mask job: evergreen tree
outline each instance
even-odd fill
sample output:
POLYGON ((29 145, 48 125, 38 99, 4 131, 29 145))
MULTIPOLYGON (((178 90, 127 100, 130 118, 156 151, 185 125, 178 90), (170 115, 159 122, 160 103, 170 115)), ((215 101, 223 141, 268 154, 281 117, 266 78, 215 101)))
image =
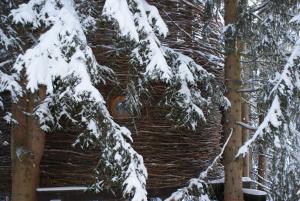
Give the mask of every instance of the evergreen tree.
MULTIPOLYGON (((95 88, 96 84, 105 84, 105 79, 104 75, 112 73, 110 69, 97 63, 91 49, 88 45, 85 35, 85 25, 93 22, 86 23, 86 19, 93 19, 88 16, 78 15, 76 8, 82 3, 69 0, 54 1, 32 0, 27 3, 19 5, 17 9, 11 10, 10 16, 15 24, 20 24, 29 29, 36 30, 42 34, 38 36, 36 43, 19 55, 12 68, 16 71, 14 75, 22 87, 23 95, 20 95, 20 101, 16 102, 16 110, 13 114, 20 121, 25 118, 36 119, 40 129, 31 131, 41 135, 43 131, 48 131, 54 127, 59 128, 62 119, 71 123, 81 131, 78 136, 77 143, 83 147, 93 147, 99 150, 99 168, 96 167, 97 172, 96 182, 93 187, 97 190, 119 186, 123 189, 123 196, 136 200, 147 200, 145 187, 147 174, 142 157, 134 151, 131 145, 132 141, 129 130, 116 124, 109 114, 102 96, 99 91, 95 88), (28 102, 34 106, 23 111, 20 107, 28 102)), ((39 160, 18 160, 23 157, 27 157, 28 153, 36 158, 43 153, 43 140, 37 141, 38 136, 29 138, 30 134, 25 132, 18 134, 20 129, 15 124, 12 136, 12 152, 13 167, 16 173, 24 166, 35 166, 38 173, 39 160), (19 141, 18 135, 23 135, 22 140, 26 138, 29 144, 19 141), (34 149, 39 146, 37 150, 34 149)), ((34 181, 32 186, 19 185, 17 189, 13 187, 13 200, 24 200, 27 194, 29 200, 34 200, 35 189, 37 185, 34 181)), ((28 179, 36 180, 36 176, 28 179)))
MULTIPOLYGON (((97 15, 86 7, 99 4, 93 1, 52 0, 48 1, 40 0, 32 0, 10 11, 5 18, 9 15, 12 23, 19 29, 24 29, 25 33, 16 32, 11 35, 13 39, 19 34, 23 41, 23 51, 10 50, 21 54, 12 60, 13 66, 11 70, 14 82, 19 90, 12 108, 13 117, 22 124, 26 118, 29 123, 25 129, 17 124, 13 124, 12 137, 12 164, 14 169, 13 182, 13 200, 22 200, 29 194, 28 200, 35 200, 34 191, 38 184, 39 163, 43 152, 44 140, 44 133, 56 129, 63 129, 63 122, 67 122, 81 131, 75 144, 85 148, 93 147, 99 150, 99 156, 100 160, 95 170, 95 182, 91 187, 98 192, 104 188, 121 187, 123 191, 123 196, 135 200, 146 200, 147 193, 145 189, 147 174, 142 157, 134 151, 131 145, 132 141, 129 130, 115 123, 107 110, 103 97, 95 86, 105 83, 106 78, 114 76, 110 68, 98 64, 88 43, 85 35, 98 20, 97 15), (35 166, 32 171, 32 176, 24 179, 28 183, 18 184, 18 177, 25 176, 20 169, 35 166), (31 179, 36 181, 30 184, 31 179)), ((224 107, 229 103, 223 95, 221 87, 213 91, 211 85, 214 75, 208 72, 201 66, 195 63, 192 59, 161 44, 158 37, 167 35, 168 29, 154 6, 149 5, 146 1, 115 1, 107 0, 104 6, 103 13, 104 21, 113 22, 120 40, 120 46, 127 44, 125 48, 131 51, 130 63, 138 79, 129 83, 127 100, 132 113, 138 113, 141 106, 140 98, 147 89, 147 85, 152 81, 164 83, 167 87, 165 91, 166 98, 162 104, 171 109, 168 117, 176 122, 178 126, 185 126, 195 129, 199 123, 205 121, 204 110, 208 112, 210 107, 214 104, 224 107), (131 19, 124 23, 123 19, 131 19)))
MULTIPOLYGON (((236 31, 237 42, 246 46, 240 50, 242 57, 242 73, 249 73, 243 76, 243 84, 239 91, 241 92, 255 94, 255 98, 246 101, 250 104, 259 106, 254 109, 255 113, 261 113, 263 117, 261 123, 258 123, 258 114, 256 119, 252 119, 252 122, 257 122, 258 126, 252 137, 241 147, 237 153, 236 158, 239 158, 241 153, 245 156, 248 151, 249 146, 255 143, 267 150, 266 154, 270 156, 268 160, 267 181, 267 185, 262 188, 269 193, 270 200, 298 200, 297 194, 299 173, 296 169, 299 163, 297 158, 298 152, 297 150, 298 136, 297 126, 298 116, 294 111, 298 111, 298 89, 299 71, 298 62, 298 27, 295 22, 299 19, 294 17, 297 12, 297 2, 292 0, 282 4, 282 1, 255 1, 255 3, 249 4, 245 1, 240 1, 238 8, 238 17, 233 30, 231 27, 225 27, 225 41, 227 29, 236 31), (293 49, 292 53, 290 53, 291 46, 293 49)), ((224 6, 218 2, 204 1, 209 13, 224 12, 224 6)), ((253 126, 240 124, 244 128, 254 130, 253 126)), ((190 197, 186 197, 187 200, 199 200, 200 198, 190 197)), ((207 19, 208 21, 212 19, 213 14, 209 14, 207 19)), ((190 191, 185 191, 185 195, 189 195, 190 191)), ((203 192, 203 187, 197 192, 203 192)), ((231 185, 230 181, 225 187, 231 185)), ((225 162, 227 157, 225 153, 225 162)), ((233 9, 232 5, 229 9, 233 9)), ((225 177, 229 175, 225 173, 225 177)))
POLYGON ((252 40, 248 43, 245 62, 250 65, 253 72, 258 72, 257 74, 250 76, 250 80, 257 80, 252 83, 253 88, 259 89, 256 100, 260 106, 257 111, 263 114, 264 118, 251 139, 240 149, 240 153, 245 151, 244 148, 252 143, 258 136, 263 137, 256 142, 267 151, 264 152, 270 156, 267 161, 268 166, 266 179, 267 181, 265 190, 270 192, 270 199, 277 200, 297 200, 296 194, 298 173, 294 168, 298 162, 295 156, 298 138, 297 131, 294 126, 296 122, 296 114, 293 112, 299 105, 297 83, 298 78, 297 55, 297 43, 298 28, 295 23, 289 23, 297 11, 297 1, 287 1, 284 5, 280 2, 274 1, 264 1, 248 10, 254 10, 257 12, 255 18, 259 21, 253 20, 250 27, 254 37, 245 36, 246 40, 252 40), (290 53, 291 46, 294 46, 294 50, 290 53), (287 63, 285 58, 289 58, 287 63))
MULTIPOLYGON (((263 147, 271 157, 268 162, 268 166, 266 190, 270 191, 270 200, 298 200, 299 180, 299 150, 298 146, 299 136, 299 116, 297 112, 299 108, 299 59, 300 51, 299 28, 299 6, 296 0, 280 1, 255 1, 254 5, 243 1, 202 1, 195 3, 205 7, 205 23, 201 26, 203 39, 213 31, 210 22, 214 17, 220 20, 220 13, 224 14, 225 19, 224 36, 224 51, 225 61, 212 55, 204 55, 221 66, 224 61, 226 93, 221 85, 216 89, 212 88, 215 76, 184 54, 161 43, 160 39, 167 36, 168 29, 156 8, 143 0, 106 0, 102 13, 96 1, 50 0, 32 0, 17 7, 10 0, 0 1, 0 6, 4 11, 0 17, 0 92, 9 91, 13 100, 12 114, 7 113, 5 120, 13 122, 12 137, 12 158, 14 171, 13 178, 13 200, 22 200, 29 194, 28 200, 35 200, 34 191, 37 185, 37 181, 30 183, 30 177, 24 178, 28 182, 16 184, 23 174, 20 170, 24 167, 31 169, 32 178, 38 179, 40 157, 43 153, 44 133, 54 129, 63 129, 63 122, 67 122, 79 131, 75 144, 84 148, 93 148, 99 150, 99 162, 95 170, 95 182, 92 188, 97 191, 107 188, 121 187, 124 197, 133 200, 147 200, 146 183, 147 173, 142 157, 131 147, 132 141, 130 131, 114 122, 106 107, 104 99, 99 91, 95 86, 104 85, 108 78, 114 77, 112 70, 108 67, 98 64, 86 38, 86 34, 92 32, 97 23, 112 24, 118 44, 124 52, 129 53, 130 72, 136 75, 126 86, 126 102, 131 113, 140 115, 140 109, 143 105, 142 99, 143 95, 151 96, 149 89, 153 81, 167 86, 164 91, 165 99, 159 103, 169 109, 168 117, 178 126, 186 126, 193 130, 206 119, 205 115, 211 107, 216 106, 226 109, 224 130, 227 140, 224 147, 225 185, 225 200, 242 200, 241 165, 240 155, 245 155, 250 147, 255 143, 263 147), (254 111, 265 115, 248 142, 241 146, 241 127, 250 127, 241 123, 241 93, 249 91, 257 96, 249 102, 260 106, 254 111), (242 56, 242 68, 247 69, 240 72, 240 56, 242 56), (25 121, 29 122, 25 130, 21 126, 25 121), (241 73, 250 73, 243 76, 243 84, 241 80, 241 73), (245 85, 254 89, 242 89, 245 85), (242 49, 240 44, 246 45, 242 49), (91 10, 93 6, 97 9, 91 10)), ((181 189, 168 200, 209 200, 205 181, 207 170, 197 178, 190 181, 188 187, 181 189)))

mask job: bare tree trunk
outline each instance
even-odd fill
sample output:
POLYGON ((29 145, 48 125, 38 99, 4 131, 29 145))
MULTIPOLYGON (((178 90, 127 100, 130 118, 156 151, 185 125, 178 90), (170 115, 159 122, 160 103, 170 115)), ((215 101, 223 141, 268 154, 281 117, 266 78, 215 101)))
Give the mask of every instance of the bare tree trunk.
MULTIPOLYGON (((243 122, 248 124, 249 122, 249 105, 244 101, 242 101, 242 120, 243 122)), ((247 153, 243 159, 243 177, 249 177, 250 168, 249 167, 249 154, 247 153)), ((249 130, 245 128, 242 128, 242 142, 243 144, 248 140, 249 136, 249 130)), ((242 96, 246 99, 247 96, 246 95, 242 96)))
MULTIPOLYGON (((264 182, 266 171, 266 158, 265 153, 262 146, 259 146, 259 150, 257 151, 259 151, 258 162, 258 181, 259 183, 264 185, 265 182, 264 182)), ((264 118, 263 114, 262 116, 261 114, 259 117, 259 123, 261 124, 264 118)), ((264 190, 264 188, 260 185, 258 185, 258 189, 260 190, 264 190)))
POLYGON ((241 88, 240 65, 240 60, 239 51, 237 47, 237 42, 236 29, 235 25, 237 21, 238 15, 238 0, 225 0, 225 24, 228 28, 225 34, 225 82, 227 89, 226 96, 229 100, 231 102, 231 106, 229 110, 225 111, 225 119, 224 130, 226 137, 229 137, 230 133, 232 133, 231 138, 225 150, 224 155, 225 181, 224 201, 243 201, 242 182, 242 178, 243 162, 241 157, 236 158, 237 153, 242 144, 242 128, 235 123, 241 121, 241 95, 237 91, 241 88))
POLYGON ((12 112, 13 116, 18 123, 18 125, 13 125, 11 132, 11 149, 12 171, 12 201, 36 201, 36 188, 38 187, 39 179, 39 167, 41 159, 43 154, 45 139, 45 133, 40 129, 39 122, 31 115, 36 105, 35 103, 36 98, 43 100, 45 97, 46 87, 40 87, 39 93, 34 93, 36 94, 29 93, 20 98, 18 102, 12 104, 12 112))
MULTIPOLYGON (((266 158, 264 154, 263 148, 260 146, 259 150, 258 167, 258 181, 259 183, 264 185, 265 182, 264 182, 266 171, 266 158)), ((264 190, 264 188, 260 185, 258 185, 258 189, 260 190, 264 190)))

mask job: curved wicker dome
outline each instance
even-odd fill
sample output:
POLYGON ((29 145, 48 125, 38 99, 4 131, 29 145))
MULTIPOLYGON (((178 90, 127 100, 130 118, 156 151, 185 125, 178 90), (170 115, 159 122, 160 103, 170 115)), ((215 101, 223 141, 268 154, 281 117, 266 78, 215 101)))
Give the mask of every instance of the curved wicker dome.
MULTIPOLYGON (((143 105, 141 117, 131 118, 120 108, 114 109, 114 105, 118 105, 123 93, 121 88, 113 89, 108 85, 99 89, 106 99, 108 107, 114 115, 117 122, 128 127, 133 134, 134 148, 143 156, 149 175, 146 187, 152 189, 183 186, 191 177, 196 176, 210 164, 220 150, 221 126, 221 114, 218 108, 213 108, 211 113, 207 115, 207 124, 202 126, 195 132, 182 128, 176 128, 171 121, 166 120, 166 109, 157 105, 157 102, 163 98, 163 86, 158 83, 154 83, 151 90, 152 98, 143 105), (119 119, 117 114, 119 110, 123 112, 119 119)), ((194 6, 187 1, 162 0, 149 2, 157 6, 170 31, 170 35, 162 41, 170 47, 190 56, 209 71, 215 73, 218 82, 222 82, 222 71, 213 64, 205 54, 218 55, 219 24, 215 22, 210 23, 211 34, 205 40, 201 40, 201 19, 203 19, 203 8, 194 6)), ((89 150, 85 153, 71 146, 76 138, 76 132, 70 128, 65 128, 62 133, 50 134, 46 135, 46 145, 41 167, 41 186, 56 186, 89 184, 92 180, 91 174, 97 163, 98 153, 89 150)), ((117 55, 111 51, 112 37, 111 31, 107 28, 102 28, 88 38, 99 63, 112 67, 116 73, 122 87, 134 76, 127 73, 128 64, 126 55, 117 55)), ((9 173, 1 167, 0 171, 1 177, 10 178, 9 173)))
MULTIPOLYGON (((150 92, 152 96, 144 105, 141 117, 115 119, 122 125, 126 125, 132 132, 134 141, 133 145, 137 152, 143 156, 149 175, 147 183, 148 188, 157 188, 176 187, 184 185, 189 179, 196 176, 209 165, 218 153, 220 149, 221 127, 221 114, 218 108, 214 108, 206 115, 207 119, 206 125, 201 126, 194 132, 184 128, 176 128, 173 122, 166 120, 167 110, 157 104, 163 97, 164 86, 154 82, 150 92)), ((218 49, 220 44, 218 44, 219 28, 220 24, 213 22, 210 24, 211 34, 204 40, 200 40, 203 16, 203 7, 194 7, 194 4, 185 3, 182 1, 176 1, 169 0, 165 1, 150 1, 158 8, 170 31, 170 35, 165 39, 161 41, 168 46, 178 50, 185 54, 190 56, 209 71, 216 75, 216 82, 222 82, 222 71, 212 64, 203 54, 219 55, 218 49)), ((109 61, 105 58, 101 57, 101 54, 106 53, 108 49, 99 50, 95 49, 96 56, 100 59, 100 63, 112 66, 117 75, 122 87, 131 80, 133 75, 128 74, 128 68, 126 60, 126 56, 115 56, 112 54, 108 54, 109 61), (111 60, 114 65, 110 65, 111 60)), ((107 88, 100 91, 107 93, 106 100, 108 104, 123 94, 122 89, 107 90, 107 88)), ((93 36, 93 41, 102 40, 107 30, 103 30, 99 35, 93 36)), ((108 43, 109 46, 109 37, 107 37, 108 43)))

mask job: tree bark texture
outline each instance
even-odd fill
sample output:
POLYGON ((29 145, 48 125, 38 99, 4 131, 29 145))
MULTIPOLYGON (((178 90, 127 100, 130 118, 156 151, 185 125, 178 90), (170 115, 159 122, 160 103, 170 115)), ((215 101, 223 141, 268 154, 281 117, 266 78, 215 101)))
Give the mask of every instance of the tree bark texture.
MULTIPOLYGON (((249 106, 244 100, 242 103, 242 108, 241 106, 242 112, 242 122, 247 123, 248 125, 249 121, 249 106)), ((243 177, 249 177, 250 170, 249 161, 249 154, 247 153, 243 159, 243 177)), ((248 140, 249 136, 249 130, 245 128, 242 128, 242 142, 243 144, 248 140)), ((242 96, 247 100, 247 96, 245 95, 242 96)))
POLYGON ((243 161, 241 157, 236 158, 237 153, 242 144, 242 128, 235 123, 241 121, 241 94, 237 91, 241 88, 240 63, 240 58, 239 51, 237 47, 237 39, 236 28, 235 26, 238 19, 238 0, 225 0, 225 25, 227 26, 227 30, 225 33, 225 82, 227 89, 225 96, 228 98, 231 103, 231 107, 225 112, 225 117, 224 132, 227 139, 232 132, 231 138, 225 149, 224 156, 225 181, 224 198, 225 201, 243 201, 242 183, 243 161))
POLYGON ((44 151, 45 135, 44 131, 41 130, 38 121, 32 114, 37 103, 45 98, 46 88, 44 87, 40 87, 39 91, 35 93, 29 92, 20 97, 18 102, 12 104, 12 112, 13 116, 18 123, 13 125, 12 124, 11 137, 11 150, 12 172, 12 201, 36 201, 36 188, 38 187, 40 170, 39 167, 42 156, 44 151))
MULTIPOLYGON (((263 186, 265 182, 264 182, 266 171, 266 158, 264 149, 262 145, 260 145, 259 147, 258 166, 258 183, 263 184, 263 186)), ((265 116, 261 115, 259 117, 259 123, 261 124, 264 119, 264 117, 265 116)), ((258 185, 258 189, 260 190, 264 190, 264 188, 260 185, 258 185)))

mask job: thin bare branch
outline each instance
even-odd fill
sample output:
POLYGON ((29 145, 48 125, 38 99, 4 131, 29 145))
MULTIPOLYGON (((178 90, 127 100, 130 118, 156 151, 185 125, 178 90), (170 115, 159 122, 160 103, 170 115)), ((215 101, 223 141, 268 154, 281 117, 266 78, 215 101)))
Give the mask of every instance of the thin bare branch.
POLYGON ((254 88, 245 88, 237 90, 238 93, 248 93, 260 91, 262 89, 254 88))
POLYGON ((242 127, 247 129, 250 130, 256 131, 257 129, 257 127, 252 126, 243 122, 236 122, 236 124, 242 126, 242 127))

